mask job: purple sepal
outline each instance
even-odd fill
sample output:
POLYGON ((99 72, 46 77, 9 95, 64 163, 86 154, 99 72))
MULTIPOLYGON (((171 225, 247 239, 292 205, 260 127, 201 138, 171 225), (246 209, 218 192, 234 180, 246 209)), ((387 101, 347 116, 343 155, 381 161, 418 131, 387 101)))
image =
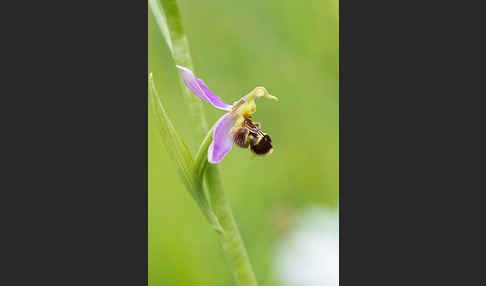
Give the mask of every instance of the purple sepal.
POLYGON ((192 71, 187 68, 177 65, 177 67, 181 73, 182 78, 187 86, 191 91, 202 99, 209 103, 215 107, 222 110, 230 111, 232 110, 232 106, 225 103, 217 96, 212 92, 211 92, 202 79, 199 79, 195 77, 192 71))

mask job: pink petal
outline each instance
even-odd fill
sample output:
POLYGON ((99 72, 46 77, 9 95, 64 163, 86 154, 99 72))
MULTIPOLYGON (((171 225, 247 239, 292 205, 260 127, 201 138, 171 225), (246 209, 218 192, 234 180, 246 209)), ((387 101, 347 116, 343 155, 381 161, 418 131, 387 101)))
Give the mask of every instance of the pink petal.
POLYGON ((225 103, 217 96, 212 92, 209 89, 204 82, 204 81, 195 77, 192 71, 187 68, 177 65, 177 69, 178 68, 184 81, 187 86, 191 91, 202 99, 213 105, 216 108, 228 111, 232 109, 231 105, 225 103))
POLYGON ((213 164, 221 162, 224 157, 232 148, 233 144, 233 140, 231 136, 230 137, 230 132, 236 121, 231 115, 230 113, 227 113, 221 117, 216 124, 213 134, 213 139, 211 144, 208 150, 208 161, 213 164))

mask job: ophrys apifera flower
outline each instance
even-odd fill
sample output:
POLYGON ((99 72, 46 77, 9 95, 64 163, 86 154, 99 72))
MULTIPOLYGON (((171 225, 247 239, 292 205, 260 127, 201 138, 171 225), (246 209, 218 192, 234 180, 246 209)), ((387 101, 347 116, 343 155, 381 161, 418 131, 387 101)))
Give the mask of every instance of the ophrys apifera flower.
POLYGON ((256 112, 256 106, 255 99, 262 97, 277 100, 277 98, 269 94, 267 90, 263 87, 257 87, 237 101, 230 105, 225 103, 208 88, 202 79, 196 78, 191 70, 181 66, 177 66, 186 85, 193 93, 220 110, 228 111, 217 121, 213 131, 213 138, 208 150, 208 161, 213 164, 221 162, 224 157, 232 148, 233 144, 243 148, 249 148, 254 154, 262 156, 270 154, 273 150, 272 142, 270 136, 260 129, 261 125, 251 120, 251 116, 256 112))

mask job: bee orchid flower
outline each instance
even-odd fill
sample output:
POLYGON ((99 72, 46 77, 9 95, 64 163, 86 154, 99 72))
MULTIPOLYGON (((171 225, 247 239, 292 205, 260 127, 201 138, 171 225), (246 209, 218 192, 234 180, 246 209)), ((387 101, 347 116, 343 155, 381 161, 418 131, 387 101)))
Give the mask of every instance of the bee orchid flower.
POLYGON ((215 107, 226 112, 217 122, 214 128, 212 141, 208 150, 208 161, 213 164, 219 163, 232 148, 233 144, 243 148, 249 148, 255 154, 260 156, 267 155, 273 152, 273 148, 270 136, 260 129, 261 125, 251 120, 251 115, 256 112, 256 106, 255 99, 262 97, 277 100, 277 98, 269 94, 267 90, 263 87, 257 87, 237 101, 230 105, 225 103, 208 88, 202 79, 196 78, 190 69, 178 65, 177 67, 186 85, 194 94, 215 107))

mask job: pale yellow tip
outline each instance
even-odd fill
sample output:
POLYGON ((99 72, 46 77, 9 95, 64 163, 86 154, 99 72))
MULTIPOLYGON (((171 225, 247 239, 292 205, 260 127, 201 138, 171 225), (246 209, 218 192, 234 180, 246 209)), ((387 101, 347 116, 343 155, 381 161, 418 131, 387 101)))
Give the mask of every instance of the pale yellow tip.
POLYGON ((255 91, 257 97, 261 97, 267 95, 265 94, 269 94, 268 93, 264 87, 257 87, 255 91))
POLYGON ((256 87, 255 89, 255 93, 254 93, 257 98, 262 97, 263 97, 278 101, 278 98, 269 94, 269 92, 263 87, 256 87))
POLYGON ((278 101, 280 100, 276 97, 269 94, 265 94, 267 95, 264 97, 277 101, 278 101))

